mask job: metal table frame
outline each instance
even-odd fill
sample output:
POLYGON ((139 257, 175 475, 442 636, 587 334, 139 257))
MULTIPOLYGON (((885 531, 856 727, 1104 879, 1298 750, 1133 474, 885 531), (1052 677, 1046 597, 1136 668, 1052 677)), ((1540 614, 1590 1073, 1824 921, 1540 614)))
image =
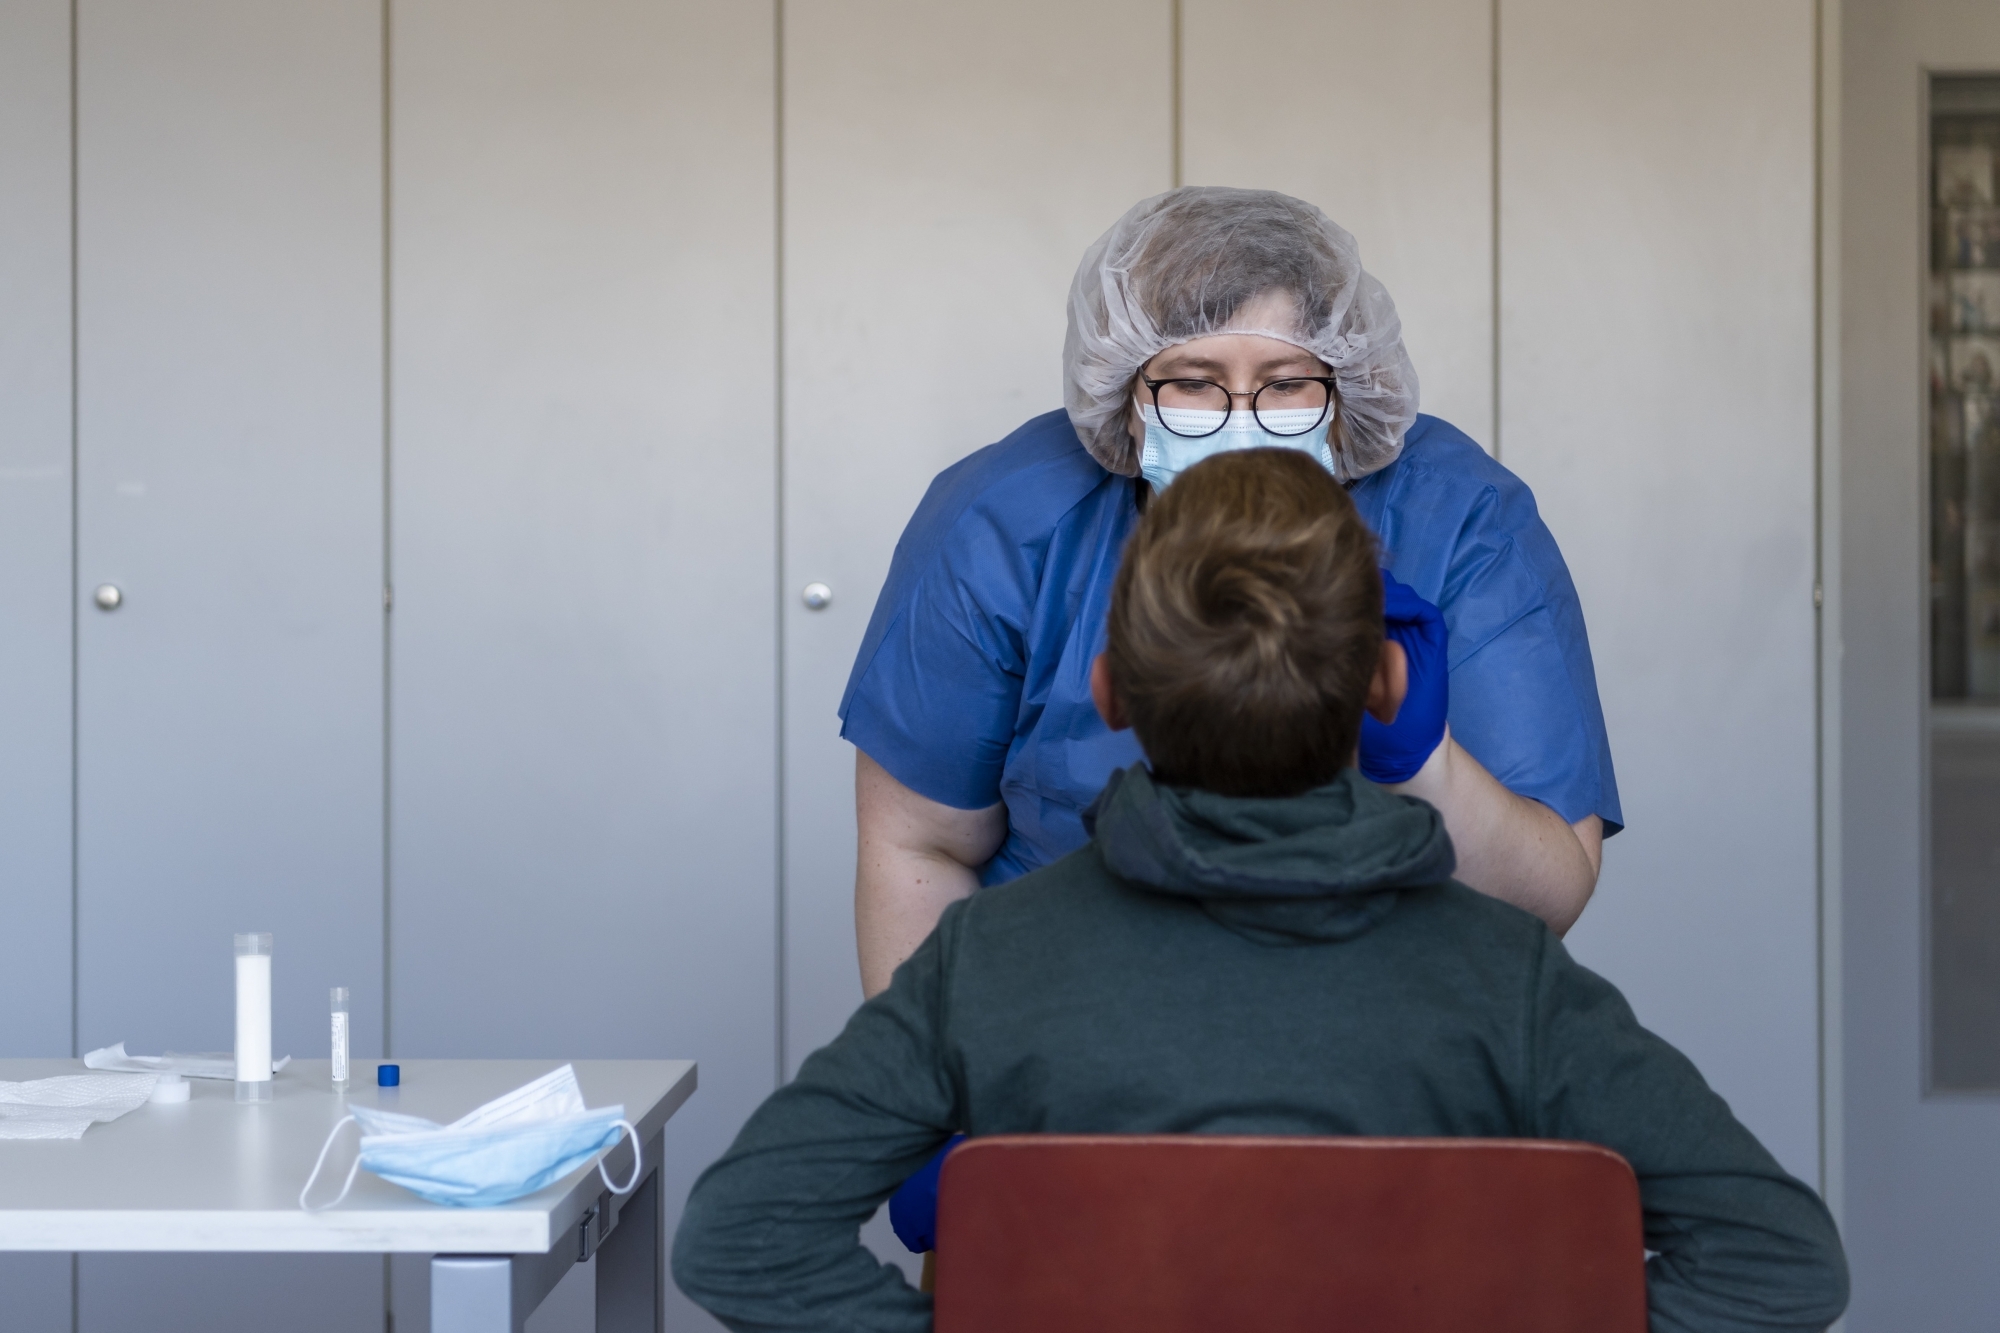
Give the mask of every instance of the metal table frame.
POLYGON ((576 1227, 574 1246, 555 1245, 545 1254, 481 1255, 439 1254, 430 1261, 430 1308, 432 1333, 522 1333, 528 1318, 573 1266, 596 1256, 596 1333, 662 1333, 665 1312, 664 1201, 659 1169, 664 1135, 657 1134, 645 1145, 644 1159, 651 1164, 635 1191, 622 1197, 605 1190, 576 1227))

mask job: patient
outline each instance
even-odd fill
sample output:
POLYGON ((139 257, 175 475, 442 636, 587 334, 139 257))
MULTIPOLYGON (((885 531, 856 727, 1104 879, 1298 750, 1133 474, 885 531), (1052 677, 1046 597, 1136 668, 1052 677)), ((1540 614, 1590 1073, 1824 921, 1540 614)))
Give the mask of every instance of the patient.
POLYGON ((1652 1327, 1675 1330, 1822 1329, 1843 1311, 1847 1277, 1838 1235, 1818 1196, 1780 1168, 1681 1054, 1640 1027, 1614 987, 1578 965, 1535 916, 1452 882, 1453 850, 1432 807, 1371 785, 1353 766, 1362 710, 1393 718, 1405 683, 1400 648, 1384 641, 1375 543, 1341 487, 1303 452, 1255 449, 1217 455, 1190 469, 1151 504, 1126 550, 1092 687, 1108 723, 1133 727, 1150 763, 1115 774, 1093 807, 1092 844, 1043 869, 955 904, 893 982, 755 1113, 729 1152, 695 1184, 674 1248, 674 1275, 684 1291, 734 1329, 928 1329, 932 1301, 860 1246, 857 1229, 953 1133, 1185 1133, 1541 1137, 1591 1141, 1619 1151, 1636 1169, 1644 1209, 1652 1327))

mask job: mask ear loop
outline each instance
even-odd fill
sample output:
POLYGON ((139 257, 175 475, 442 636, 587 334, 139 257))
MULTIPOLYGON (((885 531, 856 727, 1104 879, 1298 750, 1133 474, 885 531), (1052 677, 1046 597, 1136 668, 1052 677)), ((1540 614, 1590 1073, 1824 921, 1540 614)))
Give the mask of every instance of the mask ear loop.
POLYGON ((341 1128, 355 1121, 355 1117, 350 1115, 337 1122, 322 1148, 311 1174, 301 1191, 299 1202, 301 1209, 310 1212, 324 1211, 341 1203, 347 1196, 360 1168, 360 1157, 358 1153, 338 1196, 324 1205, 310 1206, 306 1203, 306 1198, 317 1179, 328 1153, 341 1128))
POLYGON ((634 1149, 634 1161, 630 1180, 622 1188, 614 1184, 608 1174, 605 1164, 608 1159, 608 1154, 598 1162, 598 1169, 605 1186, 615 1194, 622 1196, 631 1193, 639 1182, 642 1168, 641 1149, 635 1126, 630 1121, 620 1120, 619 1125, 631 1138, 634 1149))

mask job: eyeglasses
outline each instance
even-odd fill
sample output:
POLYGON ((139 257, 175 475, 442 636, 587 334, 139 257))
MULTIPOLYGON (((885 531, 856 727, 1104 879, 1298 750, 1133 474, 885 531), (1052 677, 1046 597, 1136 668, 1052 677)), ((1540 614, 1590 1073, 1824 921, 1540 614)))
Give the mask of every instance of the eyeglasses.
POLYGON ((1141 381, 1152 395, 1154 405, 1160 412, 1161 422, 1171 433, 1187 438, 1204 438, 1223 429, 1236 398, 1250 398, 1250 409, 1259 426, 1275 436, 1300 436, 1316 430, 1327 418, 1333 402, 1334 377, 1290 377, 1269 382, 1255 391, 1233 392, 1214 382, 1197 379, 1149 379, 1142 376, 1141 381), (1196 411, 1221 414, 1205 429, 1192 428, 1198 423, 1170 418, 1166 413, 1196 411))

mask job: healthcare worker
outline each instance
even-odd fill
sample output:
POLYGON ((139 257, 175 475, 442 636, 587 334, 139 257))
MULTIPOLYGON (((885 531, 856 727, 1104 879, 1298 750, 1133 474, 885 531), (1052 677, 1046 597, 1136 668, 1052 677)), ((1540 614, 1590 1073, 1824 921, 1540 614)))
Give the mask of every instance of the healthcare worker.
MULTIPOLYGON (((1581 610, 1565 564, 1525 485, 1447 422, 1417 413, 1417 382, 1388 292, 1361 267, 1354 239, 1313 206, 1276 192, 1188 186, 1137 204, 1086 252, 1071 288, 1064 358, 1065 404, 945 470, 933 483, 901 538, 842 702, 843 735, 857 747, 857 933, 865 993, 877 994, 954 900, 1052 861, 1086 844, 1084 813, 1113 770, 1143 759, 1130 732, 1110 732, 1091 702, 1090 677, 1122 548, 1146 499, 1202 456, 1252 445, 1306 449, 1349 488, 1407 605, 1439 608, 1448 637, 1448 725, 1430 729, 1413 755, 1408 726, 1371 726, 1362 743, 1363 770, 1437 806, 1456 847, 1461 881, 1534 912, 1560 934, 1578 917, 1596 884, 1602 839, 1621 828, 1620 808, 1581 610)), ((1445 699, 1446 682, 1411 680, 1411 696, 1445 699)))

